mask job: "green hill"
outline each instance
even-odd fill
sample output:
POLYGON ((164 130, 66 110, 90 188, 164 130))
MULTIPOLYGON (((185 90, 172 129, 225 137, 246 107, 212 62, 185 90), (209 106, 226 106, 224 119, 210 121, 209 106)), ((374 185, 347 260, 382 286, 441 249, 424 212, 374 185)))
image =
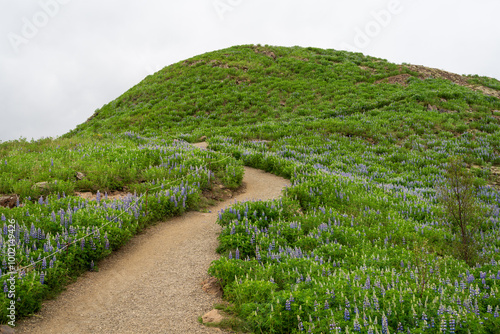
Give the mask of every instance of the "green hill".
MULTIPOLYGON (((406 64, 399 65, 357 53, 313 48, 243 45, 204 54, 163 68, 96 112, 87 121, 60 138, 28 142, 20 140, 0 144, 0 193, 19 196, 19 203, 10 209, 0 207, 0 216, 4 223, 4 246, 9 238, 7 222, 16 221, 16 268, 25 275, 16 281, 18 294, 23 296, 16 310, 18 316, 28 316, 69 281, 145 227, 167 217, 206 207, 209 196, 220 185, 236 190, 241 184, 244 163, 291 179, 292 183, 279 201, 238 203, 220 214, 222 229, 218 250, 223 256, 212 264, 209 272, 220 280, 231 307, 227 310, 241 318, 241 327, 255 332, 274 333, 353 333, 498 333, 500 306, 498 287, 500 276, 500 192, 500 82, 493 78, 460 75, 425 67, 406 64), (473 212, 465 212, 465 229, 459 229, 440 192, 453 166, 473 193, 473 212), (195 150, 188 143, 207 139, 210 151, 195 150), (125 200, 107 199, 103 193, 130 193, 125 200), (81 192, 91 192, 96 201, 82 199, 81 192), (92 237, 99 230, 99 238, 92 237)), ((3 322, 7 322, 8 295, 1 300, 3 322)), ((2 280, 8 288, 6 271, 9 258, 5 256, 2 280)), ((462 183, 449 189, 464 189, 462 183)))
POLYGON ((470 128, 475 129, 495 121, 491 110, 499 109, 498 102, 493 96, 500 97, 500 83, 495 79, 461 76, 417 66, 391 64, 384 60, 343 51, 293 47, 238 46, 201 55, 169 66, 147 78, 118 98, 95 112, 89 120, 69 134, 131 131, 151 136, 177 135, 181 132, 198 134, 214 127, 229 126, 233 127, 272 121, 282 123, 311 116, 328 122, 320 130, 328 132, 341 132, 347 135, 359 135, 376 140, 381 136, 406 137, 411 134, 436 133, 442 130, 462 133, 470 128), (337 117, 358 117, 362 115, 365 122, 376 120, 380 128, 339 126, 331 119, 337 117), (400 123, 409 121, 408 127, 403 130, 400 123), (477 92, 488 88, 489 96, 477 92), (439 115, 430 112, 437 109, 439 115))

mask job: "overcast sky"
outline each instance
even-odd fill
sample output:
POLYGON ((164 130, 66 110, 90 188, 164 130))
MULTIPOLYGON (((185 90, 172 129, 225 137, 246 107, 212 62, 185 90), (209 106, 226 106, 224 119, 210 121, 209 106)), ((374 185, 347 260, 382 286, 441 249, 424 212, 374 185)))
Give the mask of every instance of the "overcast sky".
POLYGON ((409 63, 435 67, 461 74, 478 74, 500 79, 500 19, 500 0, 311 0, 307 1, 289 0, 150 0, 142 1, 120 0, 30 0, 16 1, 0 0, 0 141, 24 138, 56 137, 69 131, 92 115, 94 111, 117 97, 149 75, 168 65, 199 54, 235 45, 250 44, 314 47, 358 51, 397 63, 409 63))

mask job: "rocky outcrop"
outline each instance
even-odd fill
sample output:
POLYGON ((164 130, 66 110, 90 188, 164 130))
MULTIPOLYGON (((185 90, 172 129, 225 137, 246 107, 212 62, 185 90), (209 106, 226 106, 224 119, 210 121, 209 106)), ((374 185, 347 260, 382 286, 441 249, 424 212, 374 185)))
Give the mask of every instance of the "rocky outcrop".
POLYGON ((32 188, 32 189, 36 189, 47 190, 50 188, 50 183, 48 182, 39 182, 35 184, 32 188))
POLYGON ((221 286, 218 281, 216 277, 210 277, 202 282, 202 288, 206 293, 217 296, 218 297, 222 297, 223 292, 221 286))
MULTIPOLYGON (((0 206, 12 208, 15 207, 18 199, 17 195, 0 195, 0 206)), ((2 333, 1 331, 0 333, 2 333)))

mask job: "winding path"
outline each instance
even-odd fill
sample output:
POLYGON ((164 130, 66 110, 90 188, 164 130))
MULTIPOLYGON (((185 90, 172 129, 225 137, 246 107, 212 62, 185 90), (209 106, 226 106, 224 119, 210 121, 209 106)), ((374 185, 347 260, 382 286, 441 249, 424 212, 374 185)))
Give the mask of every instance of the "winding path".
MULTIPOLYGON (((110 333, 220 333, 219 329, 205 327, 198 322, 197 318, 211 309, 217 298, 204 292, 201 288, 201 282, 208 277, 207 271, 211 262, 219 257, 215 251, 220 227, 216 224, 217 212, 235 202, 256 199, 266 200, 279 197, 283 188, 289 184, 288 180, 251 168, 245 167, 244 183, 246 187, 245 192, 210 209, 212 213, 191 212, 153 226, 134 238, 123 247, 99 263, 99 271, 86 273, 54 300, 45 302, 41 311, 34 317, 18 322, 15 333, 49 334, 110 333)), ((205 147, 201 142, 197 147, 205 147)))

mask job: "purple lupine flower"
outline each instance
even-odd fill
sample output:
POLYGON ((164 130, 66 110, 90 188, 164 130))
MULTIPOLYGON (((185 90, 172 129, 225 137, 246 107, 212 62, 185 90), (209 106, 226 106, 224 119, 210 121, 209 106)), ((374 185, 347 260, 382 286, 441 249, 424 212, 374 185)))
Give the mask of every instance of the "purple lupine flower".
POLYGON ((44 269, 45 270, 47 266, 46 258, 44 257, 42 261, 42 269, 44 269))
POLYGON ((451 319, 449 321, 449 330, 450 334, 455 334, 455 320, 452 316, 451 319))
POLYGON ((239 259, 240 257, 240 253, 238 248, 237 247, 235 254, 235 259, 239 259))
POLYGON ((349 321, 350 319, 350 313, 348 309, 346 308, 345 307, 344 316, 344 320, 349 321))
POLYGON ((40 273, 40 283, 43 285, 44 284, 45 274, 43 271, 41 272, 40 273))
POLYGON ((369 290, 371 286, 371 283, 370 278, 371 277, 367 276, 365 283, 364 289, 369 290))
POLYGON ((447 324, 446 319, 443 318, 441 322, 441 331, 442 333, 446 333, 447 329, 447 324))
POLYGON ((358 319, 357 316, 354 321, 353 327, 354 325, 354 330, 355 332, 359 332, 361 331, 361 327, 358 319))
POLYGON ((387 334, 389 333, 388 326, 388 321, 386 315, 385 317, 385 313, 383 313, 382 318, 382 332, 383 334, 387 334))
POLYGON ((291 303, 289 299, 287 299, 286 302, 285 307, 287 311, 290 311, 291 309, 291 303))
POLYGON ((378 299, 376 295, 374 295, 373 298, 373 303, 372 303, 376 311, 377 310, 378 312, 379 308, 379 303, 378 299))
POLYGON ((8 291, 8 286, 6 281, 4 281, 3 286, 4 293, 7 293, 8 291))
POLYGON ((371 304, 367 295, 366 294, 363 302, 363 308, 368 308, 372 305, 371 304))
POLYGON ((90 265, 90 270, 93 271, 94 267, 94 263, 92 259, 90 265))
POLYGON ((85 240, 83 237, 81 240, 81 244, 80 247, 81 245, 81 250, 83 250, 85 246, 85 240))

